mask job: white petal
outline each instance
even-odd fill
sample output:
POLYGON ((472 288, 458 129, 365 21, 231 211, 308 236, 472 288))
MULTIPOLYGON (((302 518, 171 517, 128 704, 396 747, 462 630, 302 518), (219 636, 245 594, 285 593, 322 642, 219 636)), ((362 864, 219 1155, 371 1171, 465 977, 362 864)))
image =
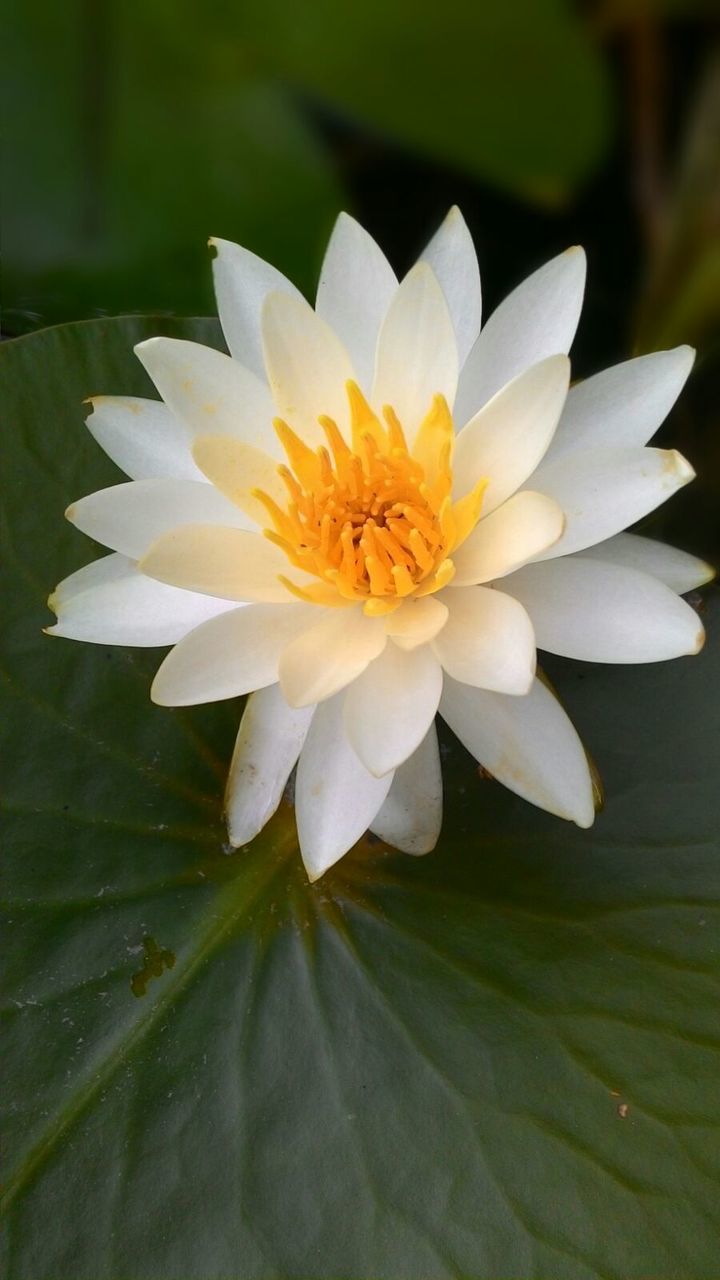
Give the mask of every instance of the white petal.
POLYGON ((344 722, 347 736, 363 764, 377 777, 399 767, 418 748, 436 715, 442 688, 442 668, 428 645, 408 651, 400 650, 394 643, 389 643, 382 652, 349 687, 344 706, 344 722))
POLYGON ((296 784, 296 814, 301 854, 310 880, 315 881, 350 849, 369 827, 385 800, 393 779, 392 772, 379 779, 365 769, 350 744, 344 731, 342 710, 343 694, 323 702, 316 710, 299 760, 296 784))
POLYGON ((204 480, 191 456, 192 433, 184 422, 175 415, 160 401, 131 397, 98 396, 91 399, 92 411, 87 421, 89 431, 111 459, 133 480, 169 478, 196 480, 204 480))
POLYGON ((364 671, 368 664, 382 652, 387 640, 382 618, 366 618, 359 608, 352 606, 323 611, 315 625, 311 626, 286 647, 280 659, 279 676, 284 695, 291 706, 301 706, 323 701, 342 689, 364 671))
POLYGON ((517 493, 479 523, 470 535, 451 555, 456 571, 452 587, 463 586, 491 581, 511 572, 557 541, 562 533, 565 521, 562 510, 554 500, 535 492, 524 490, 517 493))
POLYGON ((158 337, 137 344, 135 351, 168 407, 185 422, 194 435, 227 434, 277 454, 279 447, 272 425, 275 411, 268 387, 256 375, 225 354, 199 344, 183 340, 158 337))
POLYGON ((88 565, 63 580, 50 598, 49 604, 58 617, 57 623, 46 630, 51 634, 99 644, 150 647, 174 644, 194 628, 235 605, 157 582, 140 573, 136 565, 125 557, 116 553, 88 565))
POLYGON ((274 500, 282 509, 286 509, 289 501, 288 492, 279 475, 277 460, 253 446, 226 436, 196 437, 192 452, 203 475, 234 504, 248 516, 253 524, 264 528, 270 525, 271 519, 265 506, 255 495, 254 491, 259 489, 274 500))
POLYGON ((568 819, 585 828, 592 825, 594 818, 593 788, 588 762, 581 742, 572 724, 557 700, 537 678, 526 697, 513 698, 474 689, 446 678, 440 713, 466 748, 498 781, 523 798, 555 815, 568 819))
POLYGON ((642 446, 653 436, 669 412, 683 388, 694 362, 695 352, 687 345, 672 350, 655 353, 637 358, 611 368, 581 382, 570 389, 561 418, 546 459, 548 463, 575 449, 642 446))
POLYGON ((456 499, 470 491, 483 476, 490 481, 483 500, 483 512, 486 516, 521 486, 543 458, 557 425, 568 390, 570 365, 566 355, 555 355, 526 370, 501 390, 463 429, 457 438, 453 466, 456 499))
POLYGON ((566 519, 565 531, 555 544, 536 558, 542 560, 563 556, 609 538, 642 518, 695 477, 695 471, 679 453, 651 448, 614 448, 570 453, 555 462, 544 465, 533 475, 533 487, 553 498, 563 509, 566 519))
POLYGON ((372 823, 373 833, 386 843, 408 854, 421 855, 431 852, 435 848, 442 826, 443 794, 441 763, 436 730, 433 724, 424 740, 413 754, 397 771, 385 802, 372 823))
POLYGON ((585 254, 580 247, 574 247, 547 263, 516 288, 495 311, 482 330, 462 370, 455 409, 455 420, 461 427, 506 383, 531 366, 551 355, 569 351, 577 326, 582 305, 586 268, 585 254))
POLYGON ((266 298, 262 313, 263 341, 267 374, 277 413, 311 446, 325 442, 325 435, 318 421, 320 416, 330 416, 345 433, 350 422, 346 383, 356 377, 349 355, 335 333, 304 299, 273 292, 266 298))
POLYGON ((197 627, 173 648, 158 669, 151 690, 151 697, 157 704, 169 706, 195 705, 239 696, 277 682, 278 661, 283 648, 308 622, 308 613, 314 606, 295 604, 253 604, 236 608, 197 627))
POLYGON ((525 695, 533 682, 536 659, 533 629, 528 615, 519 603, 502 592, 480 586, 445 590, 442 597, 450 612, 446 625, 431 644, 443 667, 454 678, 467 684, 514 695, 525 695))
POLYGON ((226 818, 231 846, 238 847, 247 844, 256 836, 277 810, 290 774, 296 763, 307 734, 314 708, 292 709, 288 705, 276 683, 249 696, 243 714, 232 758, 225 797, 226 818))
POLYGON ((395 644, 402 649, 411 650, 434 639, 445 624, 449 615, 448 608, 434 594, 423 597, 411 597, 404 600, 400 607, 385 617, 385 627, 387 635, 392 637, 395 644))
POLYGON ((457 341, 459 364, 461 368, 480 331, 482 307, 480 274, 477 257, 471 235, 459 209, 454 205, 420 257, 431 266, 443 290, 453 322, 457 341))
POLYGON ((620 533, 614 537, 585 549, 581 554, 585 557, 590 557, 636 569, 654 576, 677 593, 682 594, 694 590, 712 580, 715 575, 715 569, 704 561, 683 551, 646 537, 628 533, 620 533))
POLYGON ((427 264, 420 262, 415 265, 401 283, 390 305, 379 335, 375 378, 372 399, 377 410, 390 404, 398 416, 411 444, 422 420, 428 412, 434 394, 443 394, 451 410, 457 385, 458 369, 457 345, 448 306, 435 274, 427 264))
POLYGON ((191 590, 230 600, 286 603, 294 598, 278 579, 289 572, 293 580, 307 580, 306 576, 291 568, 283 552, 260 534, 237 529, 200 525, 187 525, 171 531, 153 543, 141 563, 141 570, 152 578, 191 590))
POLYGON ((381 249, 363 227, 346 213, 340 213, 335 224, 322 265, 316 301, 316 311, 330 326, 342 341, 352 360, 357 380, 367 395, 371 393, 378 333, 398 284, 396 276, 381 249))
POLYGON ((141 558, 152 542, 171 529, 190 523, 214 524, 247 529, 253 527, 247 516, 209 483, 189 480, 145 480, 116 485, 82 498, 67 509, 66 516, 77 528, 97 541, 134 559, 141 558))
POLYGON ((656 579, 636 570, 577 556, 527 566, 504 580, 502 588, 523 604, 531 618, 539 647, 553 653, 586 661, 616 663, 652 662, 698 652, 704 640, 703 629, 694 610, 672 590, 656 579))
POLYGON ((261 312, 264 301, 269 292, 280 291, 296 296, 301 296, 295 286, 274 267, 243 247, 221 239, 211 238, 210 243, 218 252, 212 263, 218 312, 228 348, 234 358, 264 380, 265 374, 261 332, 261 312))

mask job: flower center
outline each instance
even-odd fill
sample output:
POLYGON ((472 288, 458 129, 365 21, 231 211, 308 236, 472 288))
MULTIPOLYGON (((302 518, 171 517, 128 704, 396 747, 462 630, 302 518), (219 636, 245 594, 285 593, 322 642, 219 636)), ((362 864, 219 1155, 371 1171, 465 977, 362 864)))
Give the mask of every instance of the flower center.
POLYGON ((377 614, 391 611, 410 595, 421 596, 438 590, 450 581, 455 571, 449 554, 471 517, 473 526, 478 518, 485 480, 461 503, 451 503, 453 423, 443 396, 435 396, 411 450, 397 416, 390 407, 383 408, 384 425, 374 413, 355 383, 347 383, 351 414, 352 444, 347 444, 334 419, 319 418, 328 443, 312 451, 282 419, 274 424, 288 461, 278 469, 289 494, 285 510, 267 494, 257 489, 254 494, 264 505, 273 523, 265 535, 283 549, 292 565, 320 579, 322 584, 301 587, 285 578, 286 585, 302 599, 325 603, 363 602, 366 613, 377 614))

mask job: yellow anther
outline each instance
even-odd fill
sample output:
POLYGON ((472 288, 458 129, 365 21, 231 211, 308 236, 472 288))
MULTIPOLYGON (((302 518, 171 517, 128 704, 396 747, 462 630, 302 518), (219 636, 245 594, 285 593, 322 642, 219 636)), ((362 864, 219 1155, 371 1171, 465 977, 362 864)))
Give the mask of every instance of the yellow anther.
POLYGON ((463 542, 474 528, 480 517, 484 495, 489 482, 487 478, 482 478, 470 492, 453 504, 452 509, 452 516, 454 523, 452 546, 458 546, 463 542))
POLYGON ((319 417, 328 444, 311 449, 286 422, 278 419, 274 425, 288 461, 277 468, 288 493, 287 508, 261 489, 252 492, 268 513, 267 537, 284 552, 291 564, 317 580, 303 585, 283 579, 288 589, 301 599, 319 603, 361 603, 368 616, 379 616, 398 606, 403 599, 439 590, 450 581, 455 569, 448 556, 458 538, 479 516, 483 485, 453 507, 451 498, 453 431, 448 406, 442 396, 435 396, 410 453, 403 428, 391 406, 384 409, 385 428, 376 416, 356 382, 347 383, 352 435, 348 443, 333 418, 319 417))
POLYGON ((323 415, 318 420, 324 431, 335 461, 336 467, 341 468, 350 456, 352 452, 344 439, 336 423, 332 418, 323 415))
POLYGON ((429 572, 433 567, 434 563, 434 559, 422 537, 418 529, 415 528, 410 531, 409 539, 412 551, 415 559, 420 568, 425 572, 429 572))
POLYGON ((451 559, 446 559, 439 564, 435 574, 431 577, 426 579, 418 588, 415 594, 419 597, 436 592, 447 586, 455 575, 455 566, 451 559))
POLYGON ((367 599, 363 607, 363 611, 366 616, 375 617, 386 615, 392 613, 399 607, 402 602, 400 598, 396 597, 378 597, 372 596, 367 599))
POLYGON ((318 457, 282 419, 276 418, 273 423, 274 428, 288 460, 290 467, 297 477, 303 489, 310 490, 316 486, 320 478, 318 457))
POLYGON ((387 441, 385 433, 380 422, 370 407, 357 383, 352 380, 348 380, 346 387, 350 407, 352 440, 352 446, 355 453, 360 452, 360 443, 364 434, 369 433, 376 441, 381 448, 387 448, 387 441))
POLYGON ((415 584, 407 567, 403 565, 395 565, 392 571, 392 575, 395 585, 397 595, 402 598, 408 596, 415 589, 415 584))
POLYGON ((406 455, 408 451, 406 440, 402 426, 393 408, 389 404, 383 407, 383 416, 386 422, 388 431, 388 441, 391 452, 398 452, 406 455))
POLYGON ((419 427, 412 451, 414 458, 421 464, 427 483, 433 486, 439 478, 449 472, 454 436, 452 417, 444 396, 435 395, 430 409, 419 427))
POLYGON ((294 523, 287 512, 283 511, 272 497, 259 488, 254 488, 250 495, 263 505, 278 532, 282 532, 286 538, 292 539, 294 531, 294 523))

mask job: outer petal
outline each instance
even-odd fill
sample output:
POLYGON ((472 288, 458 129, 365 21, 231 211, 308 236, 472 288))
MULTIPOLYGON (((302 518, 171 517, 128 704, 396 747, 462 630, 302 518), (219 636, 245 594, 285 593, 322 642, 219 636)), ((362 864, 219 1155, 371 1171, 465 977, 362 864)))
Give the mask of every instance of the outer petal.
POLYGON ((262 313, 263 341, 267 374, 277 414, 284 419, 311 445, 325 443, 325 435, 317 420, 321 415, 333 418, 343 432, 347 429, 349 416, 346 382, 356 376, 349 355, 338 337, 324 320, 302 298, 273 292, 265 300, 262 313))
POLYGON ((247 514, 253 526, 267 527, 270 523, 268 511, 253 493, 259 488, 283 509, 287 508, 288 492, 279 475, 277 460, 253 446, 226 436, 206 436, 195 439, 193 454, 203 475, 237 507, 247 514))
POLYGON ((532 684, 536 661, 534 632, 525 609, 509 596, 487 587, 476 586, 444 591, 443 598, 451 612, 445 627, 431 644, 446 672, 457 680, 479 687, 509 694, 525 695, 532 684))
POLYGON ((170 478, 193 480, 204 480, 191 456, 192 433, 184 422, 171 412, 163 402, 133 397, 97 396, 91 398, 92 411, 87 420, 88 429, 107 454, 123 472, 135 480, 170 478))
POLYGON ((581 553, 583 557, 595 558, 651 574, 677 593, 681 594, 694 590, 712 580, 715 575, 714 568, 702 560, 681 550, 642 536, 626 533, 621 533, 610 539, 587 548, 581 553))
POLYGON ((408 597, 398 609, 386 616, 385 621, 386 633, 391 636, 396 646, 402 649, 411 650, 432 640, 444 626, 449 614, 448 608, 434 594, 421 597, 408 597))
POLYGON ((683 388, 694 362, 695 352, 687 345, 672 350, 646 355, 615 366, 578 384, 570 389, 561 419, 546 458, 548 463, 575 449, 642 446, 653 436, 669 412, 683 388))
POLYGON ((463 544, 453 551, 452 556, 456 571, 452 586, 464 586, 491 581, 511 572, 556 542, 562 534, 565 522, 564 514, 556 502, 542 494, 524 490, 516 494, 479 523, 463 544))
POLYGON ((574 247, 550 261, 529 277, 508 296, 486 323, 463 367, 455 410, 455 420, 460 425, 467 421, 506 383, 531 366, 553 354, 569 352, 581 310, 585 281, 586 263, 583 249, 574 247))
POLYGON ((622 663, 652 662, 698 652, 704 640, 703 629, 694 610, 674 592, 656 579, 639 571, 578 556, 527 566, 504 580, 503 588, 524 605, 533 621, 538 647, 571 658, 597 662, 622 663))
POLYGON ((344 722, 347 735, 362 763, 377 777, 399 767, 419 747, 436 715, 442 689, 442 667, 427 644, 407 652, 390 642, 382 652, 349 687, 344 704, 344 722))
POLYGON ((435 395, 442 394, 452 409, 457 385, 458 371, 457 345, 448 306, 435 274, 425 262, 416 264, 404 279, 395 294, 380 331, 372 403, 379 409, 387 404, 394 408, 411 442, 435 395))
POLYGON ((594 818, 593 789, 588 762, 579 737, 560 704, 538 679, 525 697, 512 698, 471 688, 446 678, 440 710, 443 717, 466 748, 495 778, 517 794, 537 806, 586 828, 592 825, 594 818))
POLYGON ((295 599, 278 579, 290 570, 293 579, 308 581, 307 576, 291 569, 283 552, 260 534, 237 529, 200 525, 185 525, 162 536, 149 548, 141 563, 141 570, 152 578, 188 589, 231 600, 286 603, 295 599))
POLYGON ((296 814, 301 854, 310 880, 315 881, 350 849, 368 828, 385 801, 393 779, 392 772, 378 779, 365 769, 350 744, 343 728, 342 694, 323 702, 316 710, 299 760, 296 784, 296 814))
POLYGON ((145 480, 116 485, 87 496, 70 506, 64 514, 80 530, 97 541, 134 559, 139 559, 157 538, 173 528, 190 523, 230 526, 247 529, 253 527, 245 514, 210 484, 189 480, 145 480))
POLYGON ((47 633, 78 640, 107 645, 151 647, 174 644, 195 627, 235 606, 225 602, 157 582, 142 574, 135 563, 116 553, 89 564, 63 580, 49 599, 50 608, 57 614, 58 622, 47 629, 47 633))
POLYGON ((209 244, 217 250, 217 257, 212 261, 218 312, 227 345, 234 359, 264 380, 265 375, 260 320, 263 303, 268 294, 277 290, 301 297, 295 286, 275 268, 248 250, 236 244, 212 237, 209 244))
POLYGON ((315 708, 292 709, 288 705, 276 683, 249 696, 242 718, 230 767, 225 797, 226 815, 230 842, 235 848, 247 844, 257 835, 277 810, 290 774, 297 761, 315 708))
POLYGON ((569 386, 570 366, 567 356, 555 355, 526 370, 505 387, 466 425, 457 438, 453 467, 456 499, 468 493, 483 476, 490 480, 483 499, 483 511, 486 516, 502 503, 523 484, 544 456, 557 425, 569 386))
POLYGON ((310 606, 295 604, 255 604, 239 607, 210 620, 192 631, 172 649, 159 668, 152 685, 151 696, 154 702, 168 706, 195 705, 239 696, 277 682, 278 661, 283 648, 307 623, 310 606))
POLYGON ((421 255, 421 259, 431 266, 440 284, 446 299, 455 330, 460 369, 464 363, 480 332, 482 308, 480 273, 474 245, 466 223, 458 207, 453 206, 442 224, 421 255))
POLYGON ((291 706, 311 705, 329 698, 357 678, 382 651, 387 639, 382 618, 366 618, 360 609, 352 606, 344 609, 332 609, 322 614, 315 625, 310 626, 284 649, 279 663, 279 678, 284 695, 291 706))
POLYGON ((371 393, 378 333, 398 284, 395 274, 379 246, 357 221, 345 213, 340 213, 335 224, 322 265, 316 302, 316 311, 330 326, 342 341, 351 358, 358 381, 367 395, 371 393))
POLYGON ((397 771, 385 802, 372 823, 372 830, 380 839, 403 852, 414 855, 421 855, 431 852, 436 845, 442 825, 443 793, 441 764, 436 731, 433 723, 421 744, 413 754, 397 771))
POLYGON ((158 337, 137 344, 135 351, 168 407, 185 422, 193 434, 226 434, 278 453, 278 443, 272 427, 274 408, 268 388, 255 374, 221 352, 189 341, 158 337))
POLYGON ((536 559, 545 560, 582 550, 623 530, 649 513, 696 476, 693 468, 679 453, 651 448, 615 448, 571 453, 539 469, 533 477, 533 487, 554 498, 563 509, 566 519, 565 531, 559 540, 536 559))

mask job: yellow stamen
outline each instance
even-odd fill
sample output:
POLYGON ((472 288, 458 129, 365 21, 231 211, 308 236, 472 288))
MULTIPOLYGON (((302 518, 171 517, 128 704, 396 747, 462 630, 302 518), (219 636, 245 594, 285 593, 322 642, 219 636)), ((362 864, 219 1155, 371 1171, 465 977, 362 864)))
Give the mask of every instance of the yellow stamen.
POLYGON ((453 544, 454 547, 459 545, 466 539, 477 523, 481 512, 483 498, 489 482, 487 478, 482 478, 470 492, 453 504, 452 509, 452 515, 455 525, 453 544))
POLYGON ((360 453, 360 442, 365 434, 371 435, 375 440, 380 448, 387 448, 387 438, 380 422, 368 404, 359 386, 354 381, 350 380, 346 383, 346 389, 350 406, 352 439, 352 446, 355 453, 360 453))
POLYGON ((290 564, 317 580, 301 585, 283 577, 281 581, 296 598, 322 605, 360 603, 368 616, 380 616, 397 608, 404 598, 427 595, 442 589, 453 578, 452 548, 468 534, 479 516, 485 482, 476 485, 472 493, 453 505, 451 497, 453 430, 449 409, 442 395, 435 396, 411 451, 397 415, 389 405, 383 409, 384 427, 355 382, 347 382, 352 441, 346 441, 335 421, 327 416, 318 419, 328 442, 313 451, 284 420, 277 419, 274 426, 288 461, 277 468, 288 494, 287 508, 261 489, 251 491, 269 515, 266 536, 285 553, 290 564))
POLYGON ((450 470, 454 432, 451 414, 444 396, 435 395, 429 411, 421 423, 413 448, 413 456, 422 465, 427 483, 433 487, 439 478, 447 476, 450 470))

